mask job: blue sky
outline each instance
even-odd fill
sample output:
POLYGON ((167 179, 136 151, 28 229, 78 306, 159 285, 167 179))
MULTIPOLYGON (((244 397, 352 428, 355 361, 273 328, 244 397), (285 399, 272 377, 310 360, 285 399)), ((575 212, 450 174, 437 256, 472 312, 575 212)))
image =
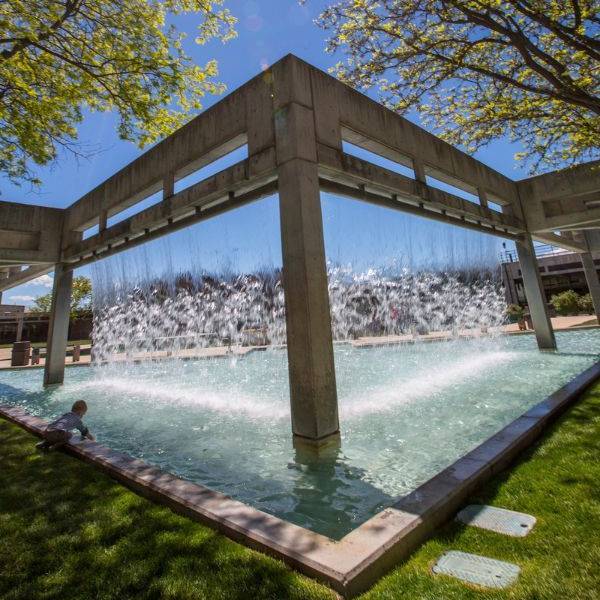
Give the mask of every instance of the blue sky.
MULTIPOLYGON (((189 33, 188 51, 199 64, 212 57, 218 60, 221 80, 233 91, 261 70, 290 52, 325 70, 343 58, 341 54, 331 55, 324 53, 326 34, 312 22, 327 2, 321 0, 309 0, 303 7, 295 0, 231 0, 226 4, 238 19, 238 37, 227 44, 215 41, 199 47, 192 43, 197 20, 194 15, 180 16, 175 21, 179 28, 189 33)), ((358 269, 390 264, 396 261, 453 261, 449 256, 473 252, 486 256, 497 249, 483 236, 358 203, 323 195, 323 206, 326 243, 328 259, 345 264, 351 263, 358 269)), ((147 245, 146 249, 112 261, 120 266, 148 261, 159 270, 165 267, 186 268, 190 265, 210 270, 227 267, 241 270, 280 265, 281 259, 276 199, 268 199, 147 245)), ((142 153, 136 146, 119 140, 115 128, 116 120, 112 114, 87 114, 79 129, 80 141, 101 150, 89 158, 76 160, 73 156, 62 155, 57 164, 38 170, 43 183, 39 190, 33 190, 27 185, 17 187, 0 178, 0 199, 59 207, 67 206, 142 153)), ((503 139, 477 154, 479 159, 512 178, 525 177, 526 171, 517 167, 513 157, 520 147, 503 139)), ((17 287, 4 293, 3 302, 26 303, 32 298, 47 291, 52 279, 46 276, 42 281, 17 287)), ((220 98, 207 96, 203 106, 208 107, 220 98)), ((81 274, 89 274, 90 268, 81 270, 81 274)))

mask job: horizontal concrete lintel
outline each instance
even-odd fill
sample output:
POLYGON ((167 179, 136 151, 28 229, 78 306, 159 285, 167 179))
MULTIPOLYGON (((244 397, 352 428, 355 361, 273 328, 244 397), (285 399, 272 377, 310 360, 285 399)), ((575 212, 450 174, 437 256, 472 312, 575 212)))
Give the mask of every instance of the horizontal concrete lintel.
MULTIPOLYGON (((233 539, 282 559, 293 567, 330 585, 345 597, 353 597, 365 590, 387 571, 408 555, 459 509, 473 491, 493 475, 510 464, 524 449, 534 442, 548 424, 576 401, 585 389, 600 377, 600 363, 596 363, 493 436, 391 507, 385 509, 347 535, 338 542, 267 514, 199 485, 186 481, 124 454, 113 451, 97 443, 87 441, 68 445, 67 451, 77 457, 93 464, 124 484, 147 497, 215 528, 233 539)), ((21 407, 0 407, 0 415, 39 436, 46 421, 28 414, 21 407)))
POLYGON ((222 196, 219 200, 207 203, 178 219, 171 222, 163 220, 163 224, 144 232, 139 232, 130 236, 116 238, 118 243, 111 244, 107 243, 99 244, 92 250, 74 256, 68 262, 71 268, 78 268, 137 246, 216 216, 277 193, 277 180, 271 179, 262 186, 238 193, 233 197, 222 196))
POLYGON ((58 242, 56 245, 56 250, 51 252, 49 249, 38 250, 26 249, 14 249, 0 248, 0 262, 5 263, 11 263, 15 265, 29 265, 51 263, 56 263, 59 259, 58 242))
POLYGON ((13 275, 10 275, 8 278, 0 279, 0 291, 4 291, 25 283, 49 272, 54 269, 54 263, 52 264, 45 264, 33 265, 13 275))
POLYGON ((558 170, 517 181, 516 185, 524 197, 534 197, 540 202, 565 198, 574 198, 587 195, 596 192, 600 192, 600 160, 596 160, 558 170))
POLYGON ((248 158, 173 195, 106 229, 91 237, 71 245, 64 250, 63 257, 65 261, 92 253, 111 244, 142 234, 147 230, 152 230, 162 226, 170 219, 175 220, 186 216, 197 207, 203 207, 218 199, 227 199, 230 193, 240 195, 262 186, 274 179, 276 171, 273 152, 261 166, 260 175, 249 176, 250 162, 248 158))
POLYGON ((584 228, 590 226, 596 226, 600 225, 600 208, 590 208, 582 211, 568 213, 563 215, 550 217, 545 218, 543 223, 540 227, 536 227, 536 231, 542 232, 559 230, 565 228, 573 229, 576 228, 584 228))
POLYGON ((8 229, 0 228, 0 254, 5 251, 18 251, 22 250, 27 251, 38 251, 40 240, 40 231, 24 231, 12 229, 8 229))
POLYGON ((386 208, 403 212, 424 218, 433 220, 491 235, 497 235, 509 239, 517 239, 519 234, 510 229, 500 226, 484 226, 484 221, 473 218, 469 220, 450 210, 442 209, 435 210, 432 206, 422 202, 423 206, 397 201, 384 194, 378 194, 360 190, 354 187, 323 179, 320 187, 324 191, 377 205, 386 208))
POLYGON ((319 157, 321 178, 345 185, 357 186, 357 194, 362 189, 384 190, 388 193, 397 195, 400 202, 404 199, 413 200, 412 204, 423 203, 424 212, 431 208, 443 215, 445 211, 468 218, 474 222, 484 224, 490 228, 510 228, 512 234, 525 231, 525 225, 516 217, 497 212, 410 178, 346 153, 336 156, 329 152, 320 152, 319 157))
POLYGON ((560 247, 564 249, 579 253, 586 251, 585 245, 572 239, 554 234, 553 232, 533 232, 532 236, 534 240, 560 247))

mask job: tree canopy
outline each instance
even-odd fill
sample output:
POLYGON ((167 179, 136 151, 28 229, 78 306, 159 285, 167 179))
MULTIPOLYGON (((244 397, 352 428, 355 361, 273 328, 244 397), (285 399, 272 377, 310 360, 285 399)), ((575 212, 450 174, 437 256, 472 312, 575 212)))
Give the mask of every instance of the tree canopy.
POLYGON ((542 166, 559 166, 597 157, 600 137, 600 0, 341 0, 323 12, 319 20, 320 25, 331 32, 327 50, 341 49, 348 54, 348 60, 337 65, 337 74, 344 81, 358 88, 379 87, 385 104, 398 111, 418 110, 424 122, 448 141, 474 152, 494 139, 507 135, 523 144, 524 150, 518 157, 528 161, 533 172, 542 166))
MULTIPOLYGON (((70 313, 71 311, 71 316, 77 316, 91 311, 92 291, 92 286, 91 281, 88 277, 82 276, 77 276, 73 278, 70 313)), ((33 312, 50 312, 52 301, 52 294, 48 293, 39 297, 34 300, 34 307, 30 310, 33 312)))
POLYGON ((202 67, 195 64, 183 49, 184 35, 168 22, 169 16, 193 12, 199 19, 197 43, 202 44, 211 39, 227 40, 234 35, 235 20, 227 10, 220 8, 224 0, 0 0, 0 170, 16 182, 22 179, 36 181, 29 161, 42 165, 55 160, 59 146, 80 153, 82 148, 77 145, 77 124, 81 121, 83 108, 93 111, 115 111, 119 117, 118 131, 120 138, 136 142, 142 147, 173 131, 187 119, 190 111, 200 109, 203 94, 220 92, 225 88, 215 80, 218 64, 210 59, 202 67))

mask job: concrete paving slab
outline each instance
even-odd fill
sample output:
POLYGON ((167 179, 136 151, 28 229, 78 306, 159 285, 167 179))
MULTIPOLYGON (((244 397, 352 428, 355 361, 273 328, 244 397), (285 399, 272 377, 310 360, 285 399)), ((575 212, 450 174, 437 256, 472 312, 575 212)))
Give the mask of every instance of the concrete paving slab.
POLYGON ((454 577, 464 582, 489 588, 498 589, 506 588, 516 582, 520 573, 520 569, 517 565, 477 555, 456 551, 449 551, 441 556, 432 569, 434 573, 454 577))
POLYGON ((524 537, 529 534, 536 522, 536 518, 527 514, 510 510, 484 505, 469 505, 457 514, 456 520, 470 526, 476 527, 515 537, 524 537))

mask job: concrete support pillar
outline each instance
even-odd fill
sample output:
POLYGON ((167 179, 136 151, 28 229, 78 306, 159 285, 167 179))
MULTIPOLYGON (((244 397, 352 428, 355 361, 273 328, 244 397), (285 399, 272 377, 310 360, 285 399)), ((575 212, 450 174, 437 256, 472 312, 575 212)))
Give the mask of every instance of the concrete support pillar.
POLYGON ((586 279, 588 286, 589 292, 591 296, 595 314, 600 323, 600 282, 592 254, 588 252, 580 254, 586 279))
POLYGON ((163 179, 163 200, 164 200, 174 195, 175 179, 173 172, 169 172, 163 179))
POLYGON ((16 337, 15 341, 18 342, 22 341, 23 326, 24 322, 24 316, 20 314, 17 318, 17 322, 16 337))
POLYGON ((540 275, 532 239, 529 234, 524 234, 516 243, 516 247, 524 283, 525 292, 538 345, 540 350, 556 350, 556 343, 554 333, 547 308, 546 299, 540 275))
POLYGON ((69 324, 73 271, 61 264, 57 264, 54 273, 54 279, 51 310, 48 333, 46 357, 44 371, 44 385, 59 384, 63 382, 64 378, 65 361, 69 324))
POLYGON ((478 188, 478 195, 480 203, 481 206, 485 208, 489 208, 488 199, 487 193, 485 189, 481 188, 478 188))
POLYGON ((107 227, 108 213, 106 210, 101 210, 99 216, 99 232, 100 232, 104 231, 107 227))
POLYGON ((317 162, 300 159, 291 159, 279 167, 279 195, 287 332, 287 345, 289 368, 292 426, 296 441, 303 441, 318 446, 337 438, 339 434, 339 424, 329 301, 317 162))

